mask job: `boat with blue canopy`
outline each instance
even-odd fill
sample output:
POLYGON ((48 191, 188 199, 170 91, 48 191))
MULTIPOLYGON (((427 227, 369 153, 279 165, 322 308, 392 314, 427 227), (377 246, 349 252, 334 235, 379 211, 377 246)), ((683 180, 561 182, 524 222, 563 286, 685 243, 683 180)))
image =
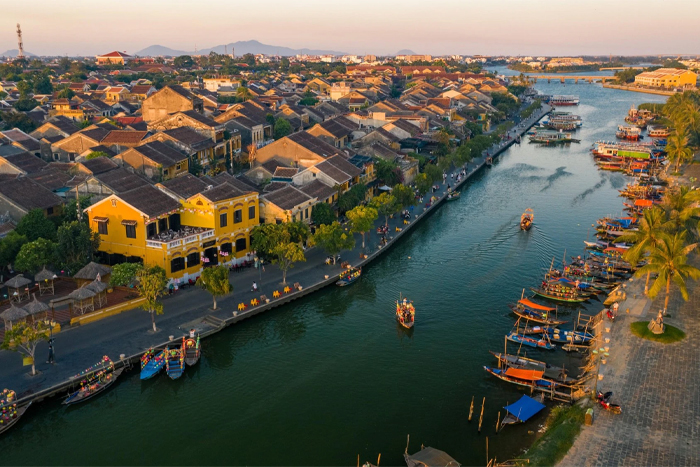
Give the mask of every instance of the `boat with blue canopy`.
POLYGON ((531 347, 550 350, 555 349, 555 346, 544 336, 538 339, 521 334, 516 331, 512 331, 506 335, 506 339, 510 341, 531 347))
POLYGON ((339 274, 339 279, 336 283, 336 285, 341 287, 349 285, 357 281, 361 276, 362 271, 361 268, 355 268, 351 267, 339 274))
POLYGON ((545 405, 538 401, 524 394, 517 402, 503 407, 506 411, 506 415, 501 423, 501 428, 506 425, 510 424, 523 423, 530 419, 545 408, 545 405))

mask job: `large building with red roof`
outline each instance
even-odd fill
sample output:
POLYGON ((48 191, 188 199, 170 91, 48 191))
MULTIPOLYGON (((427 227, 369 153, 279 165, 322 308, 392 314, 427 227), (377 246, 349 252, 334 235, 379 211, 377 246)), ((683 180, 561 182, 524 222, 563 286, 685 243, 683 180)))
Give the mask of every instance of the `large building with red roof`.
POLYGON ((132 60, 132 57, 124 52, 115 51, 102 55, 96 56, 98 66, 99 65, 106 65, 115 64, 124 65, 128 61, 132 60))

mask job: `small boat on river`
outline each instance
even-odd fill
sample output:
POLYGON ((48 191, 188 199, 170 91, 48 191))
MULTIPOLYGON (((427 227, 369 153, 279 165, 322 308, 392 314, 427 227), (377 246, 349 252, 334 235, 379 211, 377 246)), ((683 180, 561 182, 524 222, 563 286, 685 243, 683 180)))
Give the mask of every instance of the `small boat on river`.
POLYGON ((589 343, 595 338, 592 334, 587 332, 579 331, 562 330, 555 328, 548 328, 544 328, 544 333, 547 337, 549 341, 562 344, 575 344, 580 345, 589 343))
POLYGON ((401 300, 396 300, 396 318, 399 323, 406 329, 410 329, 414 326, 415 316, 415 308, 412 302, 404 298, 401 300))
POLYGON ((521 216, 520 225, 521 230, 529 231, 534 221, 534 212, 531 208, 527 208, 521 216))
POLYGON ((106 355, 101 362, 81 373, 77 378, 84 378, 80 383, 82 388, 72 393, 63 401, 63 405, 71 405, 83 402, 94 397, 103 392, 116 382, 117 379, 124 370, 124 368, 115 369, 114 364, 106 355))
POLYGON ((461 193, 458 191, 452 191, 447 194, 446 199, 448 201, 453 201, 459 199, 461 193))
POLYGON ((571 133, 567 133, 560 131, 538 131, 529 137, 529 141, 533 143, 537 143, 549 145, 572 143, 571 142, 579 143, 580 140, 572 138, 571 133))
POLYGON ((545 378, 564 384, 574 384, 578 379, 567 376, 568 371, 565 368, 548 364, 548 363, 528 358, 518 355, 512 355, 491 351, 489 352, 500 361, 499 366, 542 371, 545 378))
POLYGON ((357 281, 361 276, 361 268, 351 268, 353 267, 347 269, 340 273, 339 279, 336 283, 336 285, 341 287, 349 285, 357 281))
POLYGON ((198 334, 196 338, 190 337, 186 339, 183 337, 184 342, 185 354, 185 362, 187 366, 193 366, 199 361, 201 354, 201 349, 200 338, 198 334))
POLYGON ((169 348, 171 347, 166 347, 165 351, 166 363, 166 372, 171 379, 178 379, 184 373, 185 363, 184 359, 185 355, 184 343, 177 347, 169 348))
POLYGON ((165 366, 165 351, 156 352, 154 349, 150 349, 141 357, 141 367, 140 380, 146 380, 151 378, 160 372, 165 366))
POLYGON ((590 297, 590 295, 575 290, 567 287, 560 287, 547 284, 546 288, 536 288, 532 287, 530 288, 532 292, 539 296, 550 300, 571 303, 581 303, 587 301, 590 297))
POLYGON ((517 304, 508 305, 514 313, 520 317, 535 323, 554 326, 566 323, 564 320, 552 319, 551 314, 556 311, 556 308, 544 306, 523 297, 517 304))
POLYGON ((649 137, 654 138, 666 138, 670 135, 670 131, 668 128, 661 126, 650 126, 648 132, 649 137))
POLYGON ((5 388, 0 394, 0 434, 4 433, 17 423, 32 403, 31 401, 27 403, 20 405, 17 404, 17 397, 15 392, 5 388))
POLYGON ((555 349, 555 346, 548 340, 546 336, 543 336, 538 339, 521 334, 516 331, 512 331, 506 335, 506 339, 512 342, 524 345, 531 347, 549 350, 555 349))
POLYGON ((504 407, 506 414, 501 423, 501 429, 506 425, 511 424, 524 423, 545 408, 545 405, 538 401, 524 394, 517 402, 504 407))

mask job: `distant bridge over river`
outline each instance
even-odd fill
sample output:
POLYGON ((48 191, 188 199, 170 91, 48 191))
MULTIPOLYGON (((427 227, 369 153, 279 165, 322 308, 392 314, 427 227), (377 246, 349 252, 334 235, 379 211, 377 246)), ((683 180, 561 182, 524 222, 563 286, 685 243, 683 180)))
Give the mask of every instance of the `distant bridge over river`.
POLYGON ((546 80, 548 83, 560 81, 563 85, 566 81, 577 83, 581 81, 589 83, 600 82, 605 83, 608 81, 614 81, 617 79, 613 76, 604 76, 568 75, 555 76, 551 75, 528 75, 527 77, 537 83, 538 80, 546 80))

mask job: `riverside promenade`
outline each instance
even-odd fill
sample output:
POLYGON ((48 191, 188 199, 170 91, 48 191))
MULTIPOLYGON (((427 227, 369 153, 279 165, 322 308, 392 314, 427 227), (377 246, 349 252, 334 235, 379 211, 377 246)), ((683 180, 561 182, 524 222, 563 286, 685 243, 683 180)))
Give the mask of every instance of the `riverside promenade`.
MULTIPOLYGON (((99 361, 103 355, 108 355, 115 363, 116 367, 138 365, 138 360, 144 351, 151 347, 160 348, 172 343, 178 344, 183 335, 193 328, 204 338, 242 320, 302 297, 326 286, 334 284, 341 269, 340 265, 324 265, 326 253, 318 248, 306 250, 306 262, 296 264, 287 274, 287 285, 299 283, 303 288, 273 300, 273 291, 282 291, 281 272, 275 265, 265 263, 265 270, 252 268, 229 274, 234 293, 217 300, 217 310, 212 310, 212 297, 200 288, 188 288, 162 298, 165 314, 156 316, 157 332, 152 332, 149 314, 139 308, 81 326, 66 328, 55 336, 56 365, 46 364, 47 344, 41 342, 36 353, 38 376, 28 376, 28 367, 23 367, 21 356, 14 352, 0 351, 0 388, 8 387, 16 391, 21 400, 40 400, 79 386, 80 379, 74 376, 99 361), (271 302, 252 307, 250 301, 265 294, 271 302), (240 302, 249 306, 245 311, 237 311, 240 302), (258 283, 257 293, 250 292, 253 281, 258 283)), ((413 208, 409 225, 397 216, 389 221, 389 244, 383 247, 379 247, 379 237, 372 231, 366 235, 366 248, 362 249, 358 234, 355 250, 341 252, 342 259, 357 267, 366 266, 410 232, 415 225, 440 206, 445 199, 448 183, 456 190, 485 165, 486 153, 466 165, 467 174, 458 185, 453 179, 463 168, 458 168, 447 174, 446 183, 424 197, 424 204, 413 208), (437 200, 428 207, 424 206, 432 196, 437 200)), ((521 135, 552 109, 546 105, 507 133, 507 139, 487 150, 490 156, 495 157, 515 143, 516 137, 521 135)), ((384 221, 379 218, 377 225, 384 221)))
POLYGON ((630 323, 654 319, 659 309, 663 308, 663 292, 652 302, 643 295, 644 279, 635 279, 626 286, 627 300, 621 302, 618 317, 613 324, 606 320, 604 326, 610 326, 610 355, 606 365, 599 366, 604 379, 597 382, 601 392, 613 391, 612 402, 621 405, 622 413, 617 415, 596 406, 593 426, 585 426, 570 450, 558 466, 597 466, 606 465, 629 466, 700 466, 700 342, 697 338, 700 328, 697 311, 700 307, 700 287, 695 283, 689 302, 684 302, 677 292, 669 302, 669 310, 664 322, 679 328, 687 334, 682 342, 670 344, 656 343, 631 334, 630 323))

